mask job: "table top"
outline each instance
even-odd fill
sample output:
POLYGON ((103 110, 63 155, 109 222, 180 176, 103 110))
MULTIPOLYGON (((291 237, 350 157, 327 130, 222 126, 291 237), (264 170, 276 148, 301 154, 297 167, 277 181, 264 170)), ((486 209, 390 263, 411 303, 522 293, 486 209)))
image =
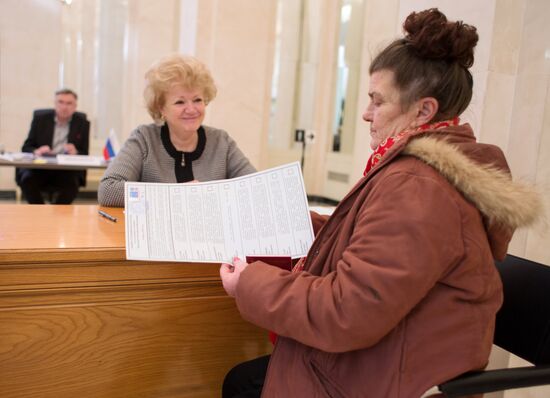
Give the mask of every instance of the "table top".
POLYGON ((64 250, 116 249, 125 251, 125 225, 123 208, 107 208, 96 205, 44 205, 4 204, 0 207, 0 254, 8 252, 47 250, 55 251, 64 250), (117 222, 111 221, 99 215, 97 210, 102 210, 117 218, 117 222))

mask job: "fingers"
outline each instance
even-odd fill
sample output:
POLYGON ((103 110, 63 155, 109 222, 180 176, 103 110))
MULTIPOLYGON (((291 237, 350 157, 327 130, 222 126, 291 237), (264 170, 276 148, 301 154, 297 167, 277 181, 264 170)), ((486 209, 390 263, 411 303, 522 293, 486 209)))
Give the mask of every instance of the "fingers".
POLYGON ((233 260, 233 264, 241 273, 248 265, 249 264, 239 258, 237 257, 236 256, 233 260))
POLYGON ((243 265, 241 264, 247 264, 238 257, 234 257, 233 260, 233 265, 237 266, 237 264, 241 266, 243 265))
POLYGON ((234 297, 235 295, 236 286, 238 282, 238 274, 234 272, 234 268, 232 264, 222 263, 220 267, 220 276, 222 283, 223 288, 229 296, 234 297))
POLYGON ((34 151, 35 155, 41 156, 46 153, 50 152, 50 148, 48 145, 44 145, 38 148, 34 151))
POLYGON ((220 276, 222 277, 225 275, 234 273, 236 271, 240 273, 244 270, 244 268, 249 265, 238 257, 234 257, 233 260, 233 264, 227 263, 221 263, 220 270, 220 276))
POLYGON ((68 143, 64 145, 64 151, 69 154, 73 155, 77 153, 76 147, 72 143, 68 143))
POLYGON ((232 273, 234 270, 234 266, 231 264, 226 263, 222 263, 220 267, 220 276, 222 277, 227 274, 232 273))

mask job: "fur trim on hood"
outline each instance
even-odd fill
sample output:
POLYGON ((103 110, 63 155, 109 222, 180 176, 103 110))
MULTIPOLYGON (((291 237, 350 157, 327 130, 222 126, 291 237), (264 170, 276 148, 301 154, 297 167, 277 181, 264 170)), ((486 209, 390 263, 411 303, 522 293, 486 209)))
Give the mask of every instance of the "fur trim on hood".
POLYGON ((420 159, 437 170, 485 215, 490 221, 504 224, 514 228, 528 226, 543 218, 544 211, 542 197, 531 185, 513 180, 509 174, 489 165, 476 163, 461 152, 457 146, 442 140, 424 136, 411 140, 402 153, 414 156, 420 159))

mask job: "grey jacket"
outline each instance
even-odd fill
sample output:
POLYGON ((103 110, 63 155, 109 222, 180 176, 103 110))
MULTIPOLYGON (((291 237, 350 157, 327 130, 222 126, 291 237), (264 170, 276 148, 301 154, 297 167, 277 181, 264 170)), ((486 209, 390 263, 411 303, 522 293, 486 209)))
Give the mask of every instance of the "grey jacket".
MULTIPOLYGON (((129 181, 168 183, 176 183, 175 165, 176 159, 167 152, 161 140, 161 127, 154 124, 140 126, 134 130, 105 172, 100 182, 98 193, 99 204, 103 206, 118 207, 124 207, 124 182, 129 181)), ((196 180, 207 181, 232 178, 252 173, 256 171, 249 161, 226 131, 206 126, 203 126, 206 137, 205 147, 200 157, 192 162, 193 175, 196 180)))

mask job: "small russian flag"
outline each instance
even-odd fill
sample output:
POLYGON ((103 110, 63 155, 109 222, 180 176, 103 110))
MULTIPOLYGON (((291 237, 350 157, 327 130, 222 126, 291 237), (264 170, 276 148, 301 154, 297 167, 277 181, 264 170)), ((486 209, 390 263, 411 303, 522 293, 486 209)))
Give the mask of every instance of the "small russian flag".
POLYGON ((120 149, 120 146, 116 135, 113 129, 112 128, 107 139, 105 145, 103 149, 103 154, 104 158, 106 161, 111 159, 116 156, 120 149))

